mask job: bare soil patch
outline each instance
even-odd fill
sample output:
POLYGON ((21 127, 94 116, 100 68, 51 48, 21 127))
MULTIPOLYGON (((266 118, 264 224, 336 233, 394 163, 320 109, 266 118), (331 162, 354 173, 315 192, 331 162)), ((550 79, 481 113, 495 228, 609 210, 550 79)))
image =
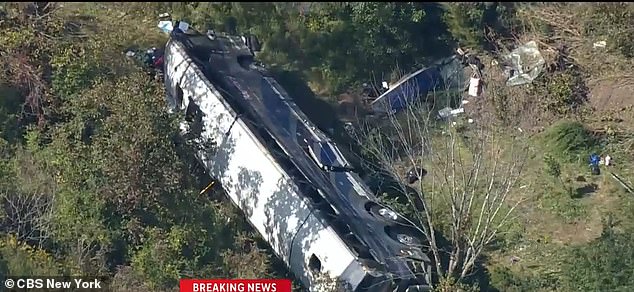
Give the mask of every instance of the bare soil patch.
POLYGON ((634 80, 629 79, 608 79, 591 82, 589 85, 590 90, 589 103, 595 113, 594 115, 598 121, 605 122, 609 121, 618 123, 619 125, 628 129, 634 129, 634 80))

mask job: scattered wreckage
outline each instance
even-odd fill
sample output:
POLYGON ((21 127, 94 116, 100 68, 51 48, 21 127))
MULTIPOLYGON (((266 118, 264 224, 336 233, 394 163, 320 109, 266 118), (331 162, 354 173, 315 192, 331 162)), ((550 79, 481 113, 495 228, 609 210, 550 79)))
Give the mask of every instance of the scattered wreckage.
POLYGON ((147 74, 157 81, 162 81, 164 77, 164 70, 163 65, 164 61, 163 50, 155 47, 145 50, 135 49, 131 48, 127 49, 125 53, 126 57, 130 58, 140 64, 147 74))

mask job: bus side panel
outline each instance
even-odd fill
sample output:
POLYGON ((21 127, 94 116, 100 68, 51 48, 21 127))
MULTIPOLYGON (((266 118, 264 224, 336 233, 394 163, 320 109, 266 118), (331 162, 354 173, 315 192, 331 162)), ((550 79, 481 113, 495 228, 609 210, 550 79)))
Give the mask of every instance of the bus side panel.
POLYGON ((304 283, 310 283, 311 291, 319 292, 324 290, 323 283, 315 282, 315 277, 320 273, 326 273, 332 277, 336 277, 349 283, 355 288, 363 280, 364 274, 363 269, 353 253, 341 239, 339 235, 329 226, 324 224, 319 217, 321 212, 314 212, 298 232, 293 244, 291 260, 291 268, 304 283))
POLYGON ((292 242, 300 226, 311 213, 311 209, 298 192, 297 186, 271 157, 267 148, 253 135, 251 131, 241 119, 236 119, 236 114, 222 98, 209 82, 201 78, 203 74, 189 61, 181 63, 183 56, 178 46, 170 46, 165 53, 171 56, 167 75, 173 84, 178 84, 182 89, 185 101, 190 99, 198 105, 203 115, 203 136, 214 140, 216 144, 214 153, 200 153, 210 175, 219 180, 230 198, 242 210, 249 221, 282 259, 288 264, 292 242))
POLYGON ((179 84, 180 79, 183 77, 185 70, 187 58, 177 50, 174 42, 168 41, 165 47, 164 62, 164 70, 165 74, 164 83, 167 96, 167 102, 170 110, 179 110, 184 109, 186 105, 181 101, 177 101, 179 84))

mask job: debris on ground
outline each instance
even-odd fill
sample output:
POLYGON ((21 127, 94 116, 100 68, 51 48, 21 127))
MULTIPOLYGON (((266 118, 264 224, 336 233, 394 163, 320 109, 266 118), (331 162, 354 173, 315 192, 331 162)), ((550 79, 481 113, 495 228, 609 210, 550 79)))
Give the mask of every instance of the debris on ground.
POLYGON ((141 64, 144 69, 147 73, 158 81, 162 80, 164 74, 163 70, 164 54, 163 50, 155 47, 145 50, 132 49, 132 48, 126 50, 125 53, 126 57, 130 58, 141 64))
POLYGON ((451 116, 455 116, 461 113, 464 113, 464 108, 460 107, 462 108, 453 109, 450 107, 446 107, 438 111, 438 115, 440 119, 444 119, 449 117, 451 116))
POLYGON ((439 118, 446 118, 450 116, 450 113, 452 109, 451 107, 446 107, 438 111, 438 114, 439 118))
POLYGON ((169 33, 168 34, 173 30, 173 25, 172 21, 171 21, 161 20, 163 21, 159 21, 158 25, 157 25, 160 30, 165 33, 169 33))
POLYGON ((593 48, 605 48, 607 46, 607 42, 605 41, 599 41, 594 43, 593 44, 593 48))
POLYGON ((629 185, 621 178, 619 176, 612 172, 610 172, 611 175, 613 179, 614 179, 628 192, 634 194, 634 189, 629 185))
POLYGON ((468 93, 470 96, 477 97, 480 93, 480 78, 471 77, 469 85, 468 93))
POLYGON ((460 48, 459 47, 456 51, 461 58, 461 60, 462 64, 471 68, 473 73, 471 78, 481 79, 482 77, 482 71, 485 67, 481 60, 475 55, 471 53, 467 52, 460 48))
POLYGON ((536 41, 531 41, 520 46, 504 57, 509 77, 506 83, 507 86, 516 86, 531 83, 536 78, 537 78, 544 68, 545 61, 539 50, 536 41))
POLYGON ((512 264, 516 263, 520 261, 520 258, 516 256, 511 256, 510 258, 511 264, 512 264))

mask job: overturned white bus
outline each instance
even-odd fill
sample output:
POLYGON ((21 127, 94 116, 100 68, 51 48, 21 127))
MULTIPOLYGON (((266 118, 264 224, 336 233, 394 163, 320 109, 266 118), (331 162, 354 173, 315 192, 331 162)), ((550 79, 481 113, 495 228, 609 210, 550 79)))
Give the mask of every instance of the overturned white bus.
POLYGON ((253 54, 243 38, 221 34, 202 34, 190 29, 173 32, 166 46, 164 59, 165 83, 170 110, 183 112, 187 117, 182 129, 198 128, 201 138, 214 140, 216 146, 214 151, 200 151, 197 155, 210 175, 221 184, 225 192, 298 279, 311 291, 319 291, 314 280, 321 274, 328 274, 345 282, 355 291, 429 291, 430 261, 423 251, 421 231, 397 213, 378 203, 375 197, 327 136, 313 125, 282 88, 265 69, 253 63, 253 54))

